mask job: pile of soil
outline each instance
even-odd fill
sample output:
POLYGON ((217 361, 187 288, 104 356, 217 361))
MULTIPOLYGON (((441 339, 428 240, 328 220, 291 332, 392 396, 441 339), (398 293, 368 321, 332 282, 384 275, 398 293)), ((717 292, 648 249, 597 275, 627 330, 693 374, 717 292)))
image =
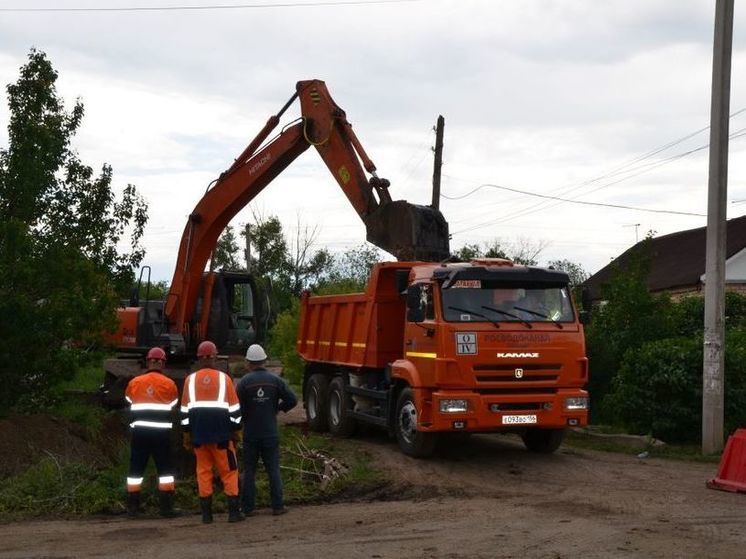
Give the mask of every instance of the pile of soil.
POLYGON ((97 467, 109 465, 112 459, 112 440, 124 437, 120 419, 114 415, 104 423, 105 434, 101 433, 92 434, 83 427, 63 418, 45 414, 36 414, 25 416, 14 416, 0 420, 0 457, 0 479, 24 472, 27 468, 45 458, 52 457, 61 462, 73 462, 89 464, 97 467))

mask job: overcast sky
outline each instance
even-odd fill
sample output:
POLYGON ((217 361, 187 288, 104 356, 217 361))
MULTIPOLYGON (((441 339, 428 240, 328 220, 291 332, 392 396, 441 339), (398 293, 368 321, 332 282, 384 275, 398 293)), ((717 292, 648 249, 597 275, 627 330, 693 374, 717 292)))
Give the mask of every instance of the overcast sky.
MULTIPOLYGON (((272 7, 274 0, 0 0, 0 8, 253 5, 242 9, 105 12, 0 12, 0 84, 13 83, 32 46, 46 52, 60 76, 57 87, 70 106, 80 96, 87 111, 75 144, 84 162, 98 169, 105 161, 113 166, 116 186, 135 183, 151 207, 144 242, 156 279, 170 279, 185 220, 211 180, 224 170, 293 92, 298 79, 324 79, 335 101, 344 109, 380 176, 390 179, 393 198, 427 205, 431 200, 433 127, 439 113, 446 119, 442 194, 457 198, 484 184, 591 202, 700 214, 706 214, 708 150, 677 157, 709 143, 708 130, 638 162, 632 160, 709 125, 714 0, 427 0, 393 3, 272 7)), ((490 241, 544 243, 540 262, 567 257, 594 273, 652 229, 659 235, 705 225, 706 218, 556 202, 486 186, 459 200, 442 199, 441 207, 453 234, 451 247, 490 241)), ((265 215, 276 214, 291 235, 298 222, 321 228, 317 244, 338 251, 363 243, 366 231, 315 151, 309 149, 252 202, 253 209, 265 215)), ((746 136, 731 140, 728 217, 746 214, 746 165, 746 136)), ((736 6, 731 112, 746 108, 746 13, 736 6)), ((7 144, 7 101, 4 88, 0 105, 0 143, 7 144)), ((746 112, 731 118, 731 133, 746 128, 746 112)), ((232 222, 239 227, 251 217, 246 209, 232 222)), ((285 122, 300 114, 296 103, 285 122)))

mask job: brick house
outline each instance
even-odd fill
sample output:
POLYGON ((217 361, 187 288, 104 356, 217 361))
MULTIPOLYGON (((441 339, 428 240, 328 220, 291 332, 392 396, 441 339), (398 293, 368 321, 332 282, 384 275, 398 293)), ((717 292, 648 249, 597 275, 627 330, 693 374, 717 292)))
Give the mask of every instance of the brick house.
MULTIPOLYGON (((647 282, 648 288, 651 292, 668 292, 674 299, 693 294, 703 294, 706 256, 706 226, 653 238, 650 242, 651 257, 650 264, 650 271, 647 282)), ((726 246, 726 289, 746 293, 746 215, 727 221, 726 246)), ((592 300, 601 300, 601 286, 610 281, 617 267, 624 269, 634 255, 644 248, 646 241, 640 241, 585 281, 583 285, 589 288, 592 300)))

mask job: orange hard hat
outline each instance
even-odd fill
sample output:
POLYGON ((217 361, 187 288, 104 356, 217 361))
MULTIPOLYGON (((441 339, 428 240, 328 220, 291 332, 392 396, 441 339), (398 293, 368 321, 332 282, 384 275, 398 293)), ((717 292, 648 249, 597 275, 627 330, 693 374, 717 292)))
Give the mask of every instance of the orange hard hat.
POLYGON ((211 357, 217 355, 217 350, 216 346, 213 342, 209 341, 204 341, 199 344, 197 351, 197 357, 211 357))
POLYGON ((146 360, 160 360, 165 362, 167 358, 165 352, 162 348, 158 347, 152 347, 148 352, 146 356, 146 360))

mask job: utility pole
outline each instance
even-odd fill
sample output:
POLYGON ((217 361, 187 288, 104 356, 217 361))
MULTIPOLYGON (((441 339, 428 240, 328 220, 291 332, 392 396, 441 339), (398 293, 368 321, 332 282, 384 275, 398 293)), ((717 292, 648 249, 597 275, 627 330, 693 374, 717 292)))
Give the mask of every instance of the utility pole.
POLYGON ((248 222, 245 226, 245 252, 246 268, 247 272, 251 272, 251 255, 250 248, 251 242, 250 229, 250 225, 248 222))
POLYGON ((431 207, 436 210, 438 210, 439 206, 441 179, 442 156, 443 146, 444 122, 444 117, 439 115, 436 126, 434 129, 436 133, 436 141, 434 151, 434 162, 433 181, 432 202, 431 207))
POLYGON ((704 343, 702 414, 702 454, 710 454, 723 450, 724 401, 724 309, 726 221, 730 84, 734 0, 717 0, 715 14, 711 110, 708 193, 708 209, 706 247, 704 343))

